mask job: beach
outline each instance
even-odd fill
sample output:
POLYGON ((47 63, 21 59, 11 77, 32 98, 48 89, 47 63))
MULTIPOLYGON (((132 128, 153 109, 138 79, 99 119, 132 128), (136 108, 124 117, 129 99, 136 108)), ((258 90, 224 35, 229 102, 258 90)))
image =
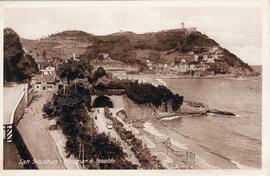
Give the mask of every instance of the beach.
POLYGON ((220 115, 209 115, 193 117, 185 117, 178 116, 161 119, 162 120, 152 119, 145 121, 141 127, 143 128, 142 133, 152 133, 152 134, 168 136, 172 138, 172 143, 180 148, 190 151, 196 154, 196 161, 200 168, 217 168, 228 169, 259 168, 261 165, 261 78, 233 79, 164 79, 154 78, 153 81, 156 85, 166 85, 174 92, 184 96, 184 100, 206 103, 210 108, 214 108, 235 113, 236 117, 230 118, 220 115))

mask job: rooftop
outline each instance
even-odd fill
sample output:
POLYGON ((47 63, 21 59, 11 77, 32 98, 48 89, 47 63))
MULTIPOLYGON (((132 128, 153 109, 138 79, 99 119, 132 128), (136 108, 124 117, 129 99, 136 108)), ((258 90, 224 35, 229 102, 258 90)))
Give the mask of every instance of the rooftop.
POLYGON ((43 82, 54 82, 55 80, 55 76, 53 75, 47 75, 37 74, 39 75, 35 75, 35 78, 34 76, 33 80, 43 82))

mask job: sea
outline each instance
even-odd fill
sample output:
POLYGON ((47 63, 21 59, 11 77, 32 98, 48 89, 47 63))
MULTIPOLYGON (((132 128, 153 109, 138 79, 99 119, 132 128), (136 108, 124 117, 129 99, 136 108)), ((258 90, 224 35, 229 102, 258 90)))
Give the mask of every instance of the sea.
MULTIPOLYGON (((174 142, 184 149, 190 150, 203 160, 210 166, 217 168, 227 169, 240 168, 261 168, 261 132, 262 110, 262 81, 261 77, 255 77, 251 78, 227 78, 205 79, 192 79, 188 78, 182 79, 164 79, 160 80, 170 88, 174 92, 184 96, 185 100, 195 101, 208 104, 210 109, 215 109, 232 112, 237 116, 231 117, 219 115, 209 115, 198 117, 182 117, 163 120, 158 121, 154 120, 146 122, 161 134, 171 137, 174 142)), ((262 70, 258 67, 258 71, 262 70)))

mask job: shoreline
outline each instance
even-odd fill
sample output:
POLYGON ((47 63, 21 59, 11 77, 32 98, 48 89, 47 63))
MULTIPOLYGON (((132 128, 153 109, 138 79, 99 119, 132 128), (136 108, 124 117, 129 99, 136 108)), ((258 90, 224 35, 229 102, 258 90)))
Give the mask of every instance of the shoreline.
MULTIPOLYGON (((132 125, 137 126, 137 125, 141 127, 140 128, 139 130, 142 136, 152 143, 153 143, 155 147, 157 150, 161 150, 161 148, 154 144, 156 143, 161 141, 154 140, 157 139, 159 137, 166 137, 167 135, 162 133, 156 129, 151 121, 153 120, 146 120, 144 121, 132 123, 132 125), (154 139, 152 139, 151 139, 147 136, 151 135, 155 136, 154 139)), ((186 143, 179 142, 179 139, 178 141, 172 138, 171 137, 171 142, 174 147, 181 149, 181 150, 183 153, 187 152, 191 153, 195 155, 195 165, 193 169, 219 169, 219 167, 209 164, 208 162, 197 154, 192 151, 187 145, 186 143)), ((169 167, 168 169, 170 169, 169 167)))
MULTIPOLYGON (((234 159, 230 159, 229 157, 227 161, 221 161, 224 160, 222 157, 218 157, 217 155, 213 156, 214 158, 212 159, 208 156, 205 157, 200 155, 202 151, 207 152, 202 149, 195 150, 196 159, 196 163, 199 169, 211 169, 228 168, 247 169, 251 169, 254 167, 249 167, 245 165, 242 164, 234 159), (220 166, 213 165, 207 162, 210 162, 215 163, 215 160, 222 160, 218 162, 220 166), (201 151, 201 152, 198 153, 198 151, 201 151)), ((151 123, 149 125, 148 122, 152 121, 152 119, 145 119, 145 121, 143 121, 139 122, 141 127, 140 132, 144 135, 148 135, 145 133, 150 133, 154 135, 165 135, 166 137, 166 133, 159 132, 161 131, 154 127, 156 125, 151 123), (145 129, 146 126, 146 131, 145 129)), ((152 78, 150 83, 154 85, 161 85, 168 86, 165 80, 166 79, 180 79, 178 78, 166 78, 158 77, 158 78, 154 75, 147 75, 147 78, 152 78)), ((190 142, 186 143, 187 142, 179 142, 180 138, 176 140, 175 141, 172 136, 172 143, 180 148, 188 150, 193 152, 188 146, 190 142)), ((165 122, 177 119, 184 117, 185 116, 178 115, 174 115, 176 116, 165 117, 161 119, 155 119, 155 121, 159 121, 158 123, 163 121, 165 122)), ((245 79, 241 79, 240 80, 248 80, 255 78, 261 79, 261 77, 249 77, 245 79)), ((235 80, 239 80, 238 78, 225 78, 226 79, 235 80)), ((206 155, 214 155, 211 151, 206 155)), ((208 77, 206 78, 194 78, 197 79, 209 79, 208 77)), ((193 79, 193 77, 186 77, 186 79, 193 79)), ((193 145, 197 146, 196 141, 193 145)), ((139 76, 143 77, 143 74, 139 76)), ((224 78, 217 78, 220 79, 224 79, 224 78)), ((136 122, 133 124, 136 125, 136 122)), ((170 129, 166 129, 169 130, 170 132, 170 129)), ((238 114, 237 117, 239 117, 238 114)))

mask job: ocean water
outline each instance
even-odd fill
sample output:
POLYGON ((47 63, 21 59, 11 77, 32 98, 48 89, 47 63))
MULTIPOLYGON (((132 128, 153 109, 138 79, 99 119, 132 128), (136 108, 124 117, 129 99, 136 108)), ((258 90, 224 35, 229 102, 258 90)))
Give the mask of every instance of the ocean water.
POLYGON ((209 115, 202 117, 191 117, 175 118, 171 120, 153 121, 152 124, 159 132, 168 136, 172 137, 174 141, 184 144, 187 147, 210 165, 220 168, 259 168, 261 165, 261 127, 262 83, 261 78, 241 78, 237 79, 169 79, 163 80, 172 91, 184 96, 185 100, 197 101, 208 104, 210 108, 233 112, 238 116, 230 118, 225 116, 217 115, 209 115))

